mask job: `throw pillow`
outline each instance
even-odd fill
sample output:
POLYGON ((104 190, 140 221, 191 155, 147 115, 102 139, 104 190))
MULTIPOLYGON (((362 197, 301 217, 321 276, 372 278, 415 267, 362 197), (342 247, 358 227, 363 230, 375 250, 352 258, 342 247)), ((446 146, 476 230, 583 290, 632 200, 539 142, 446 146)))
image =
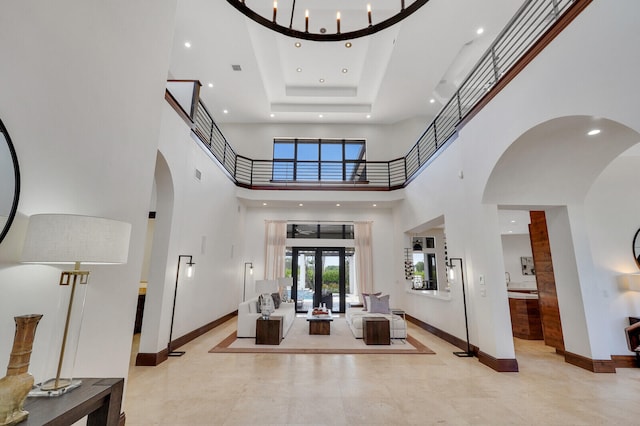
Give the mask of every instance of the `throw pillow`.
MULTIPOLYGON (((371 295, 370 293, 362 293, 363 299, 363 311, 367 311, 368 309, 368 300, 371 295)), ((374 296, 378 296, 382 295, 381 291, 373 294, 374 296)))
POLYGON ((282 301, 281 302, 281 297, 279 293, 276 292, 271 294, 274 304, 275 309, 277 309, 279 308, 282 301))
POLYGON ((379 296, 372 295, 370 298, 370 305, 369 312, 373 313, 390 314, 389 301, 389 295, 379 296))
POLYGON ((261 314, 264 309, 270 313, 273 313, 275 310, 273 299, 270 294, 265 294, 267 295, 260 295, 258 300, 259 306, 259 311, 261 314))

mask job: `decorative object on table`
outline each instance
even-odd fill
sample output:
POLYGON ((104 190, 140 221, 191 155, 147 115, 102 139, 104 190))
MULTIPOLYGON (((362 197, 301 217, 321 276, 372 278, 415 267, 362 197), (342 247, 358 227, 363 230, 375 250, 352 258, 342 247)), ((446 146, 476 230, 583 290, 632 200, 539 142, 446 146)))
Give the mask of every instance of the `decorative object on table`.
POLYGON ((122 264, 127 262, 131 224, 97 217, 61 214, 39 214, 30 216, 22 256, 22 263, 75 264, 74 271, 63 271, 58 285, 71 288, 69 292, 62 292, 61 298, 68 294, 68 303, 62 337, 60 342, 59 353, 55 377, 40 384, 29 393, 30 396, 58 396, 79 386, 80 380, 73 380, 72 376, 83 314, 89 271, 80 270, 81 263, 90 264, 122 264), (78 283, 81 287, 80 305, 73 306, 78 283), (67 346, 71 347, 71 360, 64 356, 68 353, 67 346), (72 327, 72 317, 76 318, 72 327))
POLYGON ((264 319, 268 319, 271 314, 275 311, 275 307, 273 299, 274 298, 270 295, 278 290, 278 284, 276 280, 257 280, 255 284, 255 290, 259 295, 258 302, 259 310, 262 315, 264 319))
POLYGON ((521 257, 522 274, 525 275, 535 275, 535 273, 533 257, 527 256, 529 257, 521 257))
MULTIPOLYGON (((250 19, 271 30, 290 37, 315 41, 344 41, 374 34, 399 22, 413 13, 430 0, 402 0, 391 7, 383 7, 373 11, 370 3, 366 8, 361 4, 357 7, 351 4, 356 2, 340 2, 343 9, 327 13, 325 2, 319 2, 321 7, 314 9, 305 9, 296 11, 296 0, 267 2, 246 2, 242 0, 227 0, 227 2, 250 19), (341 25, 344 21, 345 32, 341 31, 341 25), (318 32, 314 32, 312 28, 318 28, 318 32), (335 28, 335 32, 327 29, 335 28), (282 25, 279 21, 284 21, 282 25), (362 25, 367 22, 366 26, 362 25)), ((351 41, 346 45, 351 48, 351 41)))
POLYGON ((169 339, 167 347, 168 352, 168 356, 172 356, 176 357, 184 355, 186 351, 174 351, 172 348, 172 337, 174 322, 175 311, 178 285, 180 277, 180 267, 182 258, 188 258, 187 264, 186 274, 186 278, 191 279, 193 276, 195 262, 194 264, 192 255, 179 255, 178 260, 175 285, 171 320, 170 331, 169 339))
POLYGON ((463 262, 461 258, 457 258, 451 257, 449 260, 449 282, 455 284, 456 282, 456 271, 454 267, 454 261, 458 261, 460 269, 461 283, 463 298, 464 316, 465 320, 466 340, 467 350, 462 352, 453 352, 455 356, 462 357, 473 357, 474 355, 471 350, 469 336, 468 315, 467 315, 465 282, 464 275, 464 269, 463 262))
POLYGON ((244 269, 243 288, 243 303, 246 299, 246 281, 247 269, 247 265, 249 265, 249 273, 252 277, 253 273, 253 266, 252 262, 245 262, 244 265, 244 269))
POLYGON ((17 156, 12 142, 8 132, 1 119, 0 122, 0 166, 0 182, 3 182, 0 186, 0 243, 8 231, 14 219, 17 209, 20 190, 20 174, 17 156))
POLYGON ((36 328, 43 315, 37 314, 32 314, 14 317, 16 328, 13 345, 7 369, 6 376, 0 379, 0 426, 14 425, 26 419, 29 413, 24 410, 24 402, 34 383, 34 379, 28 370, 36 328))

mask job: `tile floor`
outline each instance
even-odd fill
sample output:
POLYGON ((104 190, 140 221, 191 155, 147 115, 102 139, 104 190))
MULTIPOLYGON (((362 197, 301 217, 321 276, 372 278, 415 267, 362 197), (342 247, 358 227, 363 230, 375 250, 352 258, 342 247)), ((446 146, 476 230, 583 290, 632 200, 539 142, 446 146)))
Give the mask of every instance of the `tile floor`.
POLYGON ((437 355, 294 355, 272 354, 212 354, 207 351, 234 330, 237 322, 233 319, 182 347, 187 353, 182 357, 169 359, 157 367, 130 367, 124 406, 127 426, 186 425, 322 424, 327 425, 427 425, 431 424, 476 425, 625 425, 640 424, 640 369, 618 369, 617 374, 594 374, 568 364, 550 348, 539 342, 515 340, 520 373, 498 373, 479 363, 476 358, 458 358, 451 353, 457 348, 410 324, 408 332, 434 350, 437 355))

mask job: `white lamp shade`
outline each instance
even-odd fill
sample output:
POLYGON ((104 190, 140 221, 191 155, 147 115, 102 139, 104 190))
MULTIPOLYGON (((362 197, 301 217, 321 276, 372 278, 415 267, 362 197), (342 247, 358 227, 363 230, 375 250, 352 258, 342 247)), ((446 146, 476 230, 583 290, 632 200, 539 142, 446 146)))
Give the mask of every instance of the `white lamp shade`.
POLYGON ((275 280, 257 280, 255 283, 255 290, 257 294, 270 294, 278 291, 278 282, 275 280))
POLYGON ((41 263, 66 264, 78 262, 92 264, 121 264, 127 262, 131 227, 128 223, 97 217, 62 214, 38 214, 30 216, 22 254, 22 262, 41 263))
POLYGON ((635 291, 640 292, 640 274, 636 273, 637 274, 630 274, 622 275, 618 277, 618 281, 623 290, 635 291))
POLYGON ((285 278, 278 278, 278 286, 281 288, 285 288, 293 286, 293 279, 292 277, 289 277, 285 278))

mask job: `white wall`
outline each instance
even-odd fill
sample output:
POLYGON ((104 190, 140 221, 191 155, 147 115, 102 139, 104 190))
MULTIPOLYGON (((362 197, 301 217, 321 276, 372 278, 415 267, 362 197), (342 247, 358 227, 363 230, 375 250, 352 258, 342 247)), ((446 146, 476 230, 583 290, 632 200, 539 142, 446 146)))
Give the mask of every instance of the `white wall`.
POLYGON ((44 313, 37 331, 30 369, 39 381, 44 378, 40 367, 48 357, 58 356, 47 352, 48 337, 52 332, 58 295, 63 289, 58 286, 60 269, 52 266, 18 264, 25 227, 25 218, 35 213, 68 213, 100 216, 132 223, 128 264, 119 266, 92 266, 76 366, 77 376, 101 377, 123 377, 127 376, 152 181, 175 6, 175 0, 156 1, 151 8, 148 1, 56 1, 28 0, 3 3, 0 30, 0 48, 3 58, 0 74, 0 116, 10 130, 20 163, 22 182, 18 222, 0 248, 0 365, 6 365, 14 333, 13 316, 28 313, 44 313))
MULTIPOLYGON (((640 56, 628 54, 640 41, 634 18, 640 11, 640 3, 605 0, 591 3, 581 15, 517 77, 462 129, 457 140, 406 189, 406 199, 397 216, 404 229, 411 229, 444 213, 450 256, 465 257, 470 294, 471 340, 484 351, 498 358, 512 358, 514 354, 504 280, 504 264, 497 217, 497 204, 483 204, 483 195, 490 175, 504 151, 525 132, 539 124, 558 117, 580 115, 609 118, 636 131, 640 130, 640 119, 635 111, 635 104, 640 91, 632 82, 640 68, 640 56), (487 281, 484 290, 480 284, 480 275, 487 281), (459 170, 464 170, 464 180, 456 177, 459 170)), ((596 290, 598 277, 589 278, 594 262, 590 250, 583 250, 584 245, 594 244, 592 233, 586 232, 580 214, 582 200, 575 200, 575 193, 567 191, 562 182, 544 186, 539 192, 547 198, 528 199, 528 192, 512 186, 509 203, 522 206, 572 204, 570 215, 573 234, 569 238, 575 249, 572 261, 577 269, 573 272, 581 279, 580 289, 587 305, 586 324, 573 323, 567 326, 580 328, 576 333, 588 332, 592 342, 575 350, 579 354, 599 357, 604 353, 626 353, 619 340, 610 346, 601 335, 619 333, 621 329, 608 327, 603 331, 594 326, 602 307, 612 302, 596 290)), ((452 287, 452 302, 422 298, 411 302, 408 312, 459 337, 464 337, 460 296, 452 287)), ((572 160, 569 152, 562 163, 565 172, 580 173, 581 162, 572 160)), ((526 161, 538 166, 541 177, 552 171, 543 159, 530 157, 526 161)), ((595 145, 582 147, 574 153, 600 155, 595 145)), ((637 218, 638 208, 620 213, 637 218)), ((628 306, 619 315, 627 315, 637 308, 628 306)), ((615 140, 608 140, 618 150, 627 143, 614 145, 615 140)), ((491 202, 500 203, 499 197, 494 197, 491 202)))
POLYGON ((503 234, 501 237, 505 267, 505 272, 508 272, 510 276, 510 283, 508 287, 515 288, 527 288, 536 289, 536 275, 523 275, 521 264, 521 257, 532 257, 532 252, 529 234, 503 234))
MULTIPOLYGON (((159 223, 154 231, 159 238, 168 238, 168 244, 162 246, 162 253, 152 253, 151 265, 140 345, 140 353, 156 353, 166 347, 169 339, 171 316, 179 255, 191 255, 195 264, 195 276, 189 280, 184 277, 186 258, 182 258, 173 331, 173 340, 237 309, 237 298, 234 290, 239 284, 238 274, 241 273, 242 234, 240 207, 235 195, 236 187, 223 173, 207 152, 193 139, 189 128, 166 102, 164 107, 159 149, 167 163, 173 187, 173 210, 170 222, 170 232, 167 236, 159 223), (201 180, 196 179, 196 169, 201 172, 201 180)), ((158 200, 162 199, 162 191, 167 190, 163 184, 157 184, 158 200)), ((158 205, 158 221, 165 210, 158 205)))

